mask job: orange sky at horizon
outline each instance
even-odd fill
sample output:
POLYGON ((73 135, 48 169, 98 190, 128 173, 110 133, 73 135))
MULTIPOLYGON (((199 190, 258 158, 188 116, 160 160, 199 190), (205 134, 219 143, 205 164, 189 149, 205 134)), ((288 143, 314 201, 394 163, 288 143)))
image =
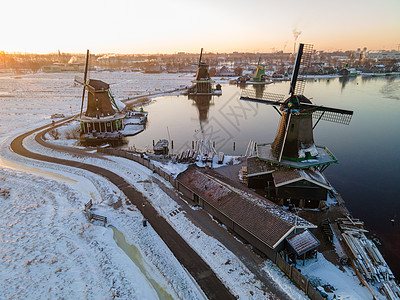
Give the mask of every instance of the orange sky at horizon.
POLYGON ((83 1, 73 0, 54 3, 49 0, 39 0, 35 1, 15 0, 2 4, 3 12, 0 25, 3 29, 0 49, 7 52, 48 53, 60 51, 67 53, 84 53, 87 48, 93 53, 167 53, 186 52, 197 53, 202 46, 207 52, 258 52, 293 51, 294 37, 293 31, 301 32, 297 41, 314 44, 314 49, 327 51, 340 50, 353 50, 366 47, 370 50, 397 50, 400 46, 400 0, 352 0, 338 0, 331 2, 312 0, 295 1, 291 0, 276 2, 265 0, 249 0, 245 3, 237 0, 202 1, 182 0, 161 1, 155 0, 151 2, 123 0, 113 0, 83 1))

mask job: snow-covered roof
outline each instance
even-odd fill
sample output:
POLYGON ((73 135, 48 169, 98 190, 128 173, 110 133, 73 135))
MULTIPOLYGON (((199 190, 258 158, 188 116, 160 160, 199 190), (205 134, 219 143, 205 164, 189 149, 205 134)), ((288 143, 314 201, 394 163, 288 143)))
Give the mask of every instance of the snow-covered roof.
POLYGON ((244 192, 196 168, 191 168, 178 176, 178 181, 209 203, 209 204, 239 225, 246 231, 249 232, 271 248, 274 249, 296 228, 315 228, 315 225, 285 210, 267 199, 260 196, 244 192), (268 204, 260 205, 261 202, 268 204))
POLYGON ((320 243, 311 232, 307 229, 305 229, 305 230, 301 232, 291 236, 287 238, 286 239, 289 244, 293 249, 296 253, 297 255, 301 255, 309 251, 314 249, 319 246, 320 243))
POLYGON ((256 157, 251 157, 247 159, 247 167, 248 177, 258 176, 272 173, 275 169, 276 168, 270 167, 270 166, 268 162, 261 160, 256 157))
POLYGON ((286 169, 279 169, 272 173, 273 178, 275 186, 279 187, 303 180, 305 180, 328 190, 332 190, 325 178, 320 171, 309 169, 303 170, 284 168, 286 169))

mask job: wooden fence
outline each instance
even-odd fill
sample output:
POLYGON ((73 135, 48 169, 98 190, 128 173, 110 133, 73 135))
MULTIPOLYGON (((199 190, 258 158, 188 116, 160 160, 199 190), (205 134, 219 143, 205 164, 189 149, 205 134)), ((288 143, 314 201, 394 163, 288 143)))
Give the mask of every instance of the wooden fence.
POLYGON ((93 205, 92 200, 89 200, 84 206, 84 210, 89 220, 97 220, 103 222, 105 226, 107 223, 107 217, 95 214, 90 211, 93 205))
POLYGON ((198 200, 192 198, 195 193, 189 188, 184 185, 160 168, 156 166, 147 158, 136 155, 131 152, 119 149, 105 148, 97 148, 98 152, 126 158, 134 161, 152 170, 174 186, 184 197, 191 201, 198 202, 200 206, 222 222, 230 229, 246 240, 263 253, 277 265, 300 289, 304 291, 311 300, 322 300, 326 299, 315 289, 304 275, 294 267, 290 265, 282 258, 280 254, 272 250, 255 236, 226 215, 225 213, 219 210, 206 200, 200 197, 198 200))

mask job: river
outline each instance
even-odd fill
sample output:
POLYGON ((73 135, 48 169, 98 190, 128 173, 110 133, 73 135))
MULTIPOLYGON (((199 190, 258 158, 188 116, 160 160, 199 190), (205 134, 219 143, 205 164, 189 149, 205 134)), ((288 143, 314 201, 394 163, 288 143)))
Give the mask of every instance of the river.
MULTIPOLYGON (((308 80, 304 93, 315 104, 345 109, 355 111, 349 126, 325 121, 319 122, 314 131, 315 144, 326 146, 338 158, 339 164, 332 165, 324 172, 327 178, 344 199, 347 207, 354 217, 362 219, 367 229, 376 234, 382 243, 380 249, 397 277, 400 278, 400 203, 399 199, 400 167, 400 77, 359 77, 346 80, 339 78, 308 80)), ((186 96, 164 96, 158 98, 144 109, 149 112, 148 123, 145 131, 134 137, 130 137, 128 147, 134 146, 140 149, 152 148, 152 143, 164 138, 174 141, 174 154, 190 147, 192 141, 203 138, 214 141, 217 150, 234 155, 244 155, 250 138, 259 143, 267 143, 272 142, 277 132, 280 116, 271 106, 243 101, 239 100, 241 91, 239 87, 228 85, 222 85, 223 96, 191 100, 186 96)), ((257 93, 268 92, 288 94, 289 82, 278 82, 263 87, 257 87, 257 93)))

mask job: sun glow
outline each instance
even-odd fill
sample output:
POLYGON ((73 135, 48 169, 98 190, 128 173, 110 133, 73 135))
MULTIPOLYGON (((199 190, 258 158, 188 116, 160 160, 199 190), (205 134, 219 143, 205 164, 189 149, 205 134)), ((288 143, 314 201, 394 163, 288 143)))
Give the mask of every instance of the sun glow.
POLYGON ((399 43, 400 21, 397 15, 400 10, 400 2, 396 0, 378 1, 374 0, 354 1, 339 0, 334 3, 316 0, 275 2, 252 0, 245 3, 241 1, 217 1, 205 0, 201 2, 177 0, 169 1, 130 1, 126 0, 104 1, 81 1, 73 0, 55 5, 53 1, 45 0, 36 1, 9 1, 3 5, 3 15, 0 21, 0 25, 3 29, 0 49, 9 52, 29 52, 44 53, 55 52, 59 49, 63 52, 84 52, 87 47, 98 53, 172 53, 180 51, 195 52, 202 47, 214 52, 248 51, 255 52, 292 51, 294 42, 293 29, 301 33, 297 40, 312 43, 320 50, 367 48, 371 49, 396 49, 399 43))

